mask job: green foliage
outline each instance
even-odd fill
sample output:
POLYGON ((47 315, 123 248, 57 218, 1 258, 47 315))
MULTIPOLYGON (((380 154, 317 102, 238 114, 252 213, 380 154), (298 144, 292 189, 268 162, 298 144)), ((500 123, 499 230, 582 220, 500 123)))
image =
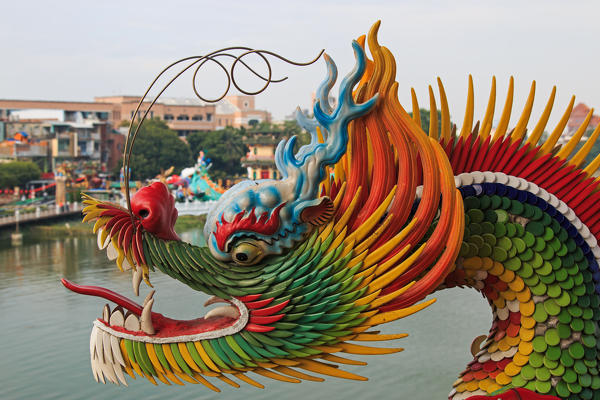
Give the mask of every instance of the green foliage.
POLYGON ((16 162, 2 163, 0 165, 0 188, 11 188, 15 186, 24 186, 29 181, 37 179, 41 176, 41 171, 37 164, 27 161, 14 161, 16 162))
POLYGON ((298 139, 297 138, 296 150, 297 152, 298 147, 310 143, 310 134, 299 126, 295 120, 288 120, 290 121, 285 121, 282 128, 282 132, 284 136, 289 137, 296 135, 298 139))
POLYGON ((212 166, 209 172, 212 179, 224 179, 233 177, 243 175, 245 171, 241 166, 241 159, 245 156, 248 151, 247 146, 243 143, 244 129, 237 129, 230 127, 224 129, 210 132, 196 132, 189 135, 187 139, 194 158, 198 155, 199 151, 203 150, 206 157, 211 160, 212 166))
POLYGON ((152 119, 144 122, 135 141, 130 163, 132 179, 137 180, 152 178, 172 166, 176 167, 174 171, 178 171, 193 164, 190 149, 188 145, 178 138, 177 134, 173 131, 169 129, 165 123, 157 119, 152 119))

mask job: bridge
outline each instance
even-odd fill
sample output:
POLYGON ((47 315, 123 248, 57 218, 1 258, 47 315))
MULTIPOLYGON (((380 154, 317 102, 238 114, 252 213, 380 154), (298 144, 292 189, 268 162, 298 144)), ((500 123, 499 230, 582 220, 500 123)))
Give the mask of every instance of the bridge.
POLYGON ((0 217, 0 229, 8 228, 16 226, 17 224, 24 225, 34 223, 41 223, 72 216, 81 216, 82 207, 81 203, 70 203, 64 207, 54 206, 44 209, 37 207, 27 212, 18 209, 11 215, 0 217))
MULTIPOLYGON (((80 203, 70 203, 62 208, 53 205, 45 209, 37 207, 26 212, 22 209, 17 209, 14 214, 0 217, 0 229, 15 227, 17 223, 21 225, 36 223, 40 224, 67 217, 83 216, 80 214, 84 206, 80 203)), ((176 203, 176 207, 179 215, 200 215, 207 214, 217 202, 213 201, 201 202, 195 201, 193 202, 176 203)))

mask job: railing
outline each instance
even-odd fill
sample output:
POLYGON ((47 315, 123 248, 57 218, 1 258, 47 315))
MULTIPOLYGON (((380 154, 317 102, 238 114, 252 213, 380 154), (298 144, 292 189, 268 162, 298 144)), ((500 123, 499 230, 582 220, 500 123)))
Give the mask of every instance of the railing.
POLYGON ((0 227, 15 225, 18 223, 23 223, 35 220, 40 220, 56 218, 63 216, 75 214, 81 212, 83 206, 79 203, 66 203, 68 204, 60 208, 58 205, 50 207, 47 209, 43 210, 39 207, 37 207, 33 210, 26 212, 18 209, 11 215, 0 217, 0 227))

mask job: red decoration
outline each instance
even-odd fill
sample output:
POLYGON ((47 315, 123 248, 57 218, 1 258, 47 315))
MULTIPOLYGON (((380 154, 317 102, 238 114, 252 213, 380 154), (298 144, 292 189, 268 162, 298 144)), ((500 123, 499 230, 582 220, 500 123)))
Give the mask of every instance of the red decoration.
POLYGON ((530 390, 522 388, 513 388, 499 395, 491 396, 486 396, 478 395, 469 397, 465 400, 560 400, 558 397, 538 394, 530 390))
POLYGON ((180 240, 174 230, 174 226, 178 215, 175 206, 175 199, 169 192, 166 186, 160 182, 156 182, 139 190, 131 199, 131 207, 135 216, 139 218, 144 229, 158 237, 165 240, 180 240))
POLYGON ((217 241, 217 244, 220 250, 224 251, 225 244, 230 235, 238 231, 247 231, 268 236, 274 234, 278 231, 280 224, 279 212, 286 203, 282 203, 273 210, 270 217, 265 211, 257 221, 254 207, 248 215, 244 217, 246 211, 242 211, 236 215, 233 221, 229 222, 225 220, 223 214, 221 217, 221 223, 217 222, 217 229, 214 234, 217 241))

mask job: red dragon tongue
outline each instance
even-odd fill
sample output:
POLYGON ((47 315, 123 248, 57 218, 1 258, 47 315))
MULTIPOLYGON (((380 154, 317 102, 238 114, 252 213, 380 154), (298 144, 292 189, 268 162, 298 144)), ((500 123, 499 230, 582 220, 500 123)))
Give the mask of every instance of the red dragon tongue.
POLYGON ((141 315, 143 307, 122 295, 105 288, 97 286, 85 286, 76 284, 62 277, 61 282, 66 288, 72 291, 80 294, 100 297, 113 302, 138 315, 141 315))
POLYGON ((131 202, 132 211, 141 221, 141 223, 145 230, 164 240, 180 240, 174 230, 174 226, 177 218, 177 211, 174 205, 175 201, 174 197, 170 194, 166 185, 160 182, 155 182, 148 186, 142 188, 132 197, 131 202))

